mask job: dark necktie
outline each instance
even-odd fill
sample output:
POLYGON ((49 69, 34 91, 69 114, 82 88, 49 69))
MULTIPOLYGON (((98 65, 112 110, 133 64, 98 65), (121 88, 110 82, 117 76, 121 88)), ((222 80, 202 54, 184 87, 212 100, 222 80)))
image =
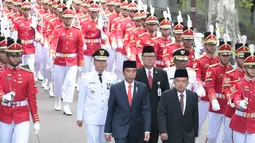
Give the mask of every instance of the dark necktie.
POLYGON ((182 94, 180 94, 180 104, 182 113, 183 115, 184 107, 184 95, 182 94))
POLYGON ((102 73, 100 73, 98 74, 99 78, 99 80, 102 84, 102 73))
POLYGON ((153 79, 152 78, 151 71, 148 71, 148 80, 150 88, 152 88, 152 83, 153 79))

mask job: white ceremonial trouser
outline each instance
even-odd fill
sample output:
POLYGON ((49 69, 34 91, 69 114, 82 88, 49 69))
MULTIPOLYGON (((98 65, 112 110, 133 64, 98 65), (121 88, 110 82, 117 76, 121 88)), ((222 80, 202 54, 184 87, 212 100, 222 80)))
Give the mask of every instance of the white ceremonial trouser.
POLYGON ((200 100, 198 103, 199 111, 199 137, 201 134, 201 130, 205 121, 207 117, 208 113, 209 102, 200 100))
POLYGON ((110 72, 114 72, 115 68, 116 59, 115 61, 116 50, 111 48, 112 49, 107 49, 109 53, 109 55, 107 63, 107 71, 110 72))
POLYGON ((92 56, 84 56, 84 63, 85 63, 83 71, 85 73, 90 72, 93 68, 94 70, 94 66, 93 61, 94 61, 92 56))
POLYGON ((29 121, 27 121, 17 124, 11 123, 13 124, 8 124, 1 122, 0 123, 0 143, 28 143, 29 137, 29 129, 30 125, 29 121))
POLYGON ((22 58, 22 65, 28 65, 30 69, 30 70, 34 72, 35 71, 34 66, 35 68, 35 54, 30 54, 26 55, 23 55, 22 58))
POLYGON ((54 76, 53 83, 53 93, 55 97, 61 97, 63 98, 63 102, 72 103, 73 101, 75 85, 76 81, 76 77, 78 68, 77 65, 73 66, 63 66, 55 65, 54 63, 54 69, 53 78, 54 76))
POLYGON ((221 139, 222 135, 223 131, 222 132, 223 128, 224 124, 223 125, 224 116, 223 114, 213 113, 214 112, 209 112, 208 115, 209 126, 208 127, 208 138, 207 143, 222 143, 222 137, 221 139))
POLYGON ((119 80, 123 80, 124 79, 123 72, 123 63, 126 59, 127 61, 127 56, 124 55, 119 52, 116 52, 116 60, 115 58, 116 66, 116 73, 118 80, 119 82, 119 80))
POLYGON ((90 125, 86 124, 86 129, 87 139, 87 143, 106 143, 106 141, 104 137, 104 127, 106 126, 102 125, 90 125))
POLYGON ((36 51, 35 58, 35 72, 38 73, 36 72, 41 72, 43 65, 43 64, 45 60, 43 60, 44 52, 42 44, 38 42, 35 42, 36 51))
POLYGON ((233 135, 234 143, 255 143, 255 134, 248 134, 247 132, 244 134, 239 132, 233 131, 233 135))
POLYGON ((224 116, 224 139, 223 143, 234 143, 232 142, 233 138, 233 130, 229 127, 231 119, 231 118, 224 116))

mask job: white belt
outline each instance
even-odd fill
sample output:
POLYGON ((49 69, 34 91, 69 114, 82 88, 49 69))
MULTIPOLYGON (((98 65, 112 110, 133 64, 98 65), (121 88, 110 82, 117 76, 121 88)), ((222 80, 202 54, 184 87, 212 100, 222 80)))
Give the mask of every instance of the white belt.
POLYGON ((33 40, 21 40, 21 44, 28 45, 26 44, 31 44, 35 41, 33 40))
POLYGON ((237 110, 235 112, 236 115, 246 118, 255 118, 255 113, 248 113, 237 110))
POLYGON ((156 63, 158 65, 164 65, 164 62, 162 61, 157 60, 156 63))
POLYGON ((4 106, 15 107, 21 106, 25 106, 29 104, 28 103, 27 100, 23 100, 25 101, 12 102, 4 103, 5 102, 0 103, 4 106))
POLYGON ((225 95, 223 94, 216 93, 216 97, 221 99, 225 99, 225 95))
POLYGON ((99 39, 85 39, 85 42, 88 43, 100 43, 101 40, 99 39))
POLYGON ((78 55, 75 53, 66 54, 62 53, 56 53, 56 56, 61 57, 68 58, 72 57, 76 57, 78 55))

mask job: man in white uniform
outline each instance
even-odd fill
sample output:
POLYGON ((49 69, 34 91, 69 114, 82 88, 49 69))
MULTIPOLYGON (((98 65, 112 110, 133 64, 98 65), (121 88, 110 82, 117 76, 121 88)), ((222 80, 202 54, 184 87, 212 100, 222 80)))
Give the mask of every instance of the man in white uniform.
POLYGON ((104 49, 99 49, 91 56, 95 58, 94 59, 95 70, 83 74, 80 81, 80 88, 77 109, 77 126, 82 127, 84 121, 86 125, 87 135, 87 143, 106 143, 106 140, 104 138, 104 128, 108 107, 108 101, 110 94, 110 87, 117 82, 117 76, 113 73, 105 71, 107 67, 107 60, 110 54, 104 49))
POLYGON ((167 73, 170 87, 170 89, 173 88, 174 74, 176 69, 187 69, 189 77, 189 83, 187 87, 187 89, 191 90, 197 93, 199 97, 200 96, 205 96, 205 91, 202 85, 203 84, 199 84, 196 78, 196 72, 192 69, 188 67, 187 66, 188 58, 189 54, 188 50, 181 48, 176 50, 173 53, 173 57, 174 65, 173 67, 169 67, 164 69, 167 73))

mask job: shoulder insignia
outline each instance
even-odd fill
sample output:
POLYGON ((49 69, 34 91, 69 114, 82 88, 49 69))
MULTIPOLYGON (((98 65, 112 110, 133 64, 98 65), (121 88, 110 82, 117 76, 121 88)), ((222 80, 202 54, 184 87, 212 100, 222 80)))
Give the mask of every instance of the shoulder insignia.
POLYGON ((171 42, 171 43, 164 45, 166 46, 170 46, 174 44, 174 41, 171 42))
POLYGON ((197 58, 200 59, 206 56, 203 54, 201 56, 200 54, 200 57, 197 58))
POLYGON ((137 36, 139 37, 143 36, 147 33, 145 32, 139 35, 137 36))
POLYGON ((210 77, 211 75, 211 71, 207 71, 206 73, 206 77, 210 77))

